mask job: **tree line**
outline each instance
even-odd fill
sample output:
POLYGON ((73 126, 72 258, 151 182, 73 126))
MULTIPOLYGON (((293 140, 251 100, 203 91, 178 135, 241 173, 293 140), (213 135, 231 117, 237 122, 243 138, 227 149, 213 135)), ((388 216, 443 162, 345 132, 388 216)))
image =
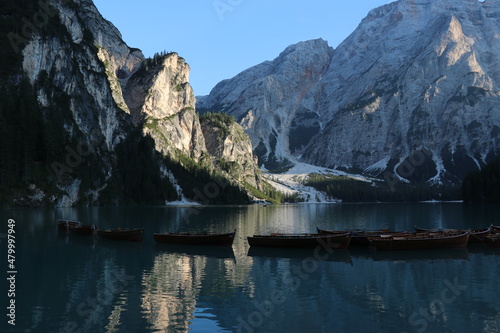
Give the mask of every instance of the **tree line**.
POLYGON ((474 171, 465 177, 462 188, 463 201, 468 202, 500 202, 500 156, 485 166, 480 170, 474 171))
POLYGON ((316 174, 312 174, 304 181, 305 185, 313 187, 320 191, 324 192, 332 199, 339 199, 345 202, 413 202, 435 200, 459 200, 461 196, 459 188, 450 186, 437 186, 427 183, 411 184, 400 182, 392 186, 382 181, 377 181, 369 182, 356 180, 345 176, 329 176, 316 174))

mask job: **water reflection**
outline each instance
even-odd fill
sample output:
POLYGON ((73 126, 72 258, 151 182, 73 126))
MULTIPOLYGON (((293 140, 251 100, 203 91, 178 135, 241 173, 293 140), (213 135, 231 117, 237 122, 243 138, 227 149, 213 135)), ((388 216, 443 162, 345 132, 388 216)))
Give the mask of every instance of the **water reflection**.
MULTIPOLYGON (((313 250, 267 249, 249 248, 245 236, 275 232, 312 232, 317 226, 327 229, 361 228, 372 229, 384 228, 399 229, 412 228, 416 224, 423 227, 480 227, 499 217, 498 207, 479 208, 465 205, 416 205, 309 205, 230 207, 200 207, 193 211, 186 207, 106 208, 51 210, 23 210, 1 211, 1 218, 16 218, 18 262, 21 267, 17 283, 19 290, 16 332, 172 332, 192 330, 198 332, 306 332, 336 331, 341 332, 404 331, 449 332, 473 331, 496 332, 500 327, 500 289, 497 282, 500 271, 500 250, 477 245, 462 249, 434 251, 380 252, 357 248, 333 252, 331 256, 319 258, 313 250), (146 227, 142 243, 112 241, 57 232, 54 222, 60 218, 70 218, 107 227, 146 227), (156 244, 151 235, 156 232, 199 231, 222 232, 237 229, 237 237, 232 248, 201 248, 156 244), (422 313, 431 313, 428 320, 422 313)), ((8 326, 3 332, 14 332, 8 326)))
MULTIPOLYGON (((236 264, 233 258, 221 259, 207 255, 190 255, 180 252, 158 252, 155 256, 152 268, 143 274, 142 281, 143 290, 142 295, 142 307, 144 316, 153 330, 161 330, 167 328, 167 331, 187 331, 197 309, 198 300, 202 298, 223 297, 234 289, 236 280, 231 278, 234 274, 236 264)), ((213 254, 220 254, 215 252, 213 254)))

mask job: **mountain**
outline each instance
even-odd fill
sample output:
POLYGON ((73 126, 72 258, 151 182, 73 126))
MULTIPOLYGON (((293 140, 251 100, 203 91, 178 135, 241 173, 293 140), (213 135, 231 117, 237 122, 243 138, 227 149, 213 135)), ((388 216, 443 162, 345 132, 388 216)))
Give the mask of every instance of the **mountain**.
POLYGON ((249 138, 236 123, 221 141, 217 138, 218 127, 206 123, 203 128, 195 108, 196 100, 189 82, 189 65, 176 53, 162 53, 146 59, 139 49, 129 47, 113 24, 102 17, 91 0, 40 1, 26 0, 20 2, 4 1, 0 8, 0 58, 3 64, 0 76, 0 205, 37 206, 57 206, 123 204, 162 204, 166 201, 193 200, 205 203, 225 203, 248 202, 250 190, 240 176, 220 169, 218 163, 228 163, 245 168, 248 178, 253 178, 252 189, 264 190, 260 172, 253 156, 238 152, 248 150, 249 138), (212 156, 207 146, 212 147, 210 140, 218 140, 221 149, 228 145, 226 154, 212 156), (213 195, 215 186, 218 194, 213 195))
POLYGON ((250 136, 260 163, 269 169, 287 168, 297 160, 320 166, 368 175, 391 181, 455 184, 460 182, 467 173, 482 166, 499 154, 500 144, 500 72, 498 65, 500 61, 500 3, 496 1, 457 0, 400 0, 372 10, 353 33, 333 51, 322 39, 303 42, 290 46, 274 60, 252 67, 233 78, 219 83, 208 96, 199 98, 198 109, 205 111, 223 111, 234 116, 250 136))
POLYGON ((278 56, 275 60, 262 63, 241 73, 232 79, 220 82, 208 96, 198 98, 197 109, 200 113, 208 111, 223 111, 235 117, 249 135, 261 165, 264 161, 268 169, 278 170, 291 165, 289 156, 302 149, 320 129, 320 118, 316 106, 319 102, 318 97, 311 90, 321 79, 328 68, 334 50, 323 40, 319 39, 300 43, 289 47, 278 56))

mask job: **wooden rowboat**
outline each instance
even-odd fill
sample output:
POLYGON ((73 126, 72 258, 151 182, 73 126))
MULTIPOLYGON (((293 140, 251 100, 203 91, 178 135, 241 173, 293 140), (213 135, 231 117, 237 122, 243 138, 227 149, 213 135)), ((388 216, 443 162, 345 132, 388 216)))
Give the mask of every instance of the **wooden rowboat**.
POLYGON ((489 235, 484 238, 484 243, 489 246, 493 247, 500 248, 500 233, 495 233, 489 235))
POLYGON ((156 242, 162 243, 175 244, 194 245, 217 246, 232 246, 235 236, 236 231, 229 233, 164 233, 160 234, 156 233, 153 236, 156 242))
POLYGON ((413 235, 401 235, 383 238, 370 238, 370 245, 378 250, 412 250, 435 249, 455 248, 466 247, 469 239, 469 232, 464 232, 455 234, 451 233, 424 233, 413 235))
POLYGON ((351 238, 350 246, 370 246, 369 237, 379 237, 382 235, 392 235, 401 234, 401 232, 396 232, 389 229, 373 230, 348 230, 342 231, 330 230, 326 230, 317 228, 318 234, 332 234, 347 233, 351 233, 352 237, 351 238))
POLYGON ((128 228, 118 228, 116 229, 98 230, 97 232, 99 236, 105 239, 119 240, 134 241, 142 241, 143 238, 144 228, 138 228, 134 229, 128 228))
POLYGON ((458 233, 469 232, 469 239, 468 243, 482 243, 485 237, 491 232, 491 228, 485 228, 472 230, 460 229, 426 229, 415 227, 416 232, 420 232, 441 233, 458 233))
POLYGON ((60 219, 57 223, 58 230, 64 231, 68 231, 70 229, 79 225, 79 222, 75 221, 61 220, 60 219))
POLYGON ((341 249, 349 247, 351 239, 351 233, 341 233, 337 234, 282 234, 260 235, 255 235, 252 237, 246 237, 250 246, 285 248, 315 248, 320 246, 324 248, 334 248, 341 249))
POLYGON ((93 236, 96 231, 96 227, 93 225, 83 225, 79 226, 75 226, 70 228, 69 231, 73 234, 89 236, 93 236))

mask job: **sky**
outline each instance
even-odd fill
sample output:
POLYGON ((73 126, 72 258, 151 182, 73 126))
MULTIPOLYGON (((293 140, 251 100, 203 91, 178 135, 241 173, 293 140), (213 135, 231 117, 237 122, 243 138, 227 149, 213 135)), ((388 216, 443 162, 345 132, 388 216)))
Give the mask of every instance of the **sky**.
POLYGON ((389 0, 364 0, 350 1, 328 0, 189 0, 122 0, 118 2, 114 0, 93 0, 96 6, 104 18, 112 22, 122 33, 124 41, 131 47, 141 49, 146 57, 152 57, 155 52, 173 51, 185 58, 191 69, 190 81, 196 95, 207 95, 218 82, 231 78, 246 69, 267 60, 274 60, 287 46, 303 41, 319 38, 324 38, 334 48, 353 32, 370 10, 393 1, 389 0))

